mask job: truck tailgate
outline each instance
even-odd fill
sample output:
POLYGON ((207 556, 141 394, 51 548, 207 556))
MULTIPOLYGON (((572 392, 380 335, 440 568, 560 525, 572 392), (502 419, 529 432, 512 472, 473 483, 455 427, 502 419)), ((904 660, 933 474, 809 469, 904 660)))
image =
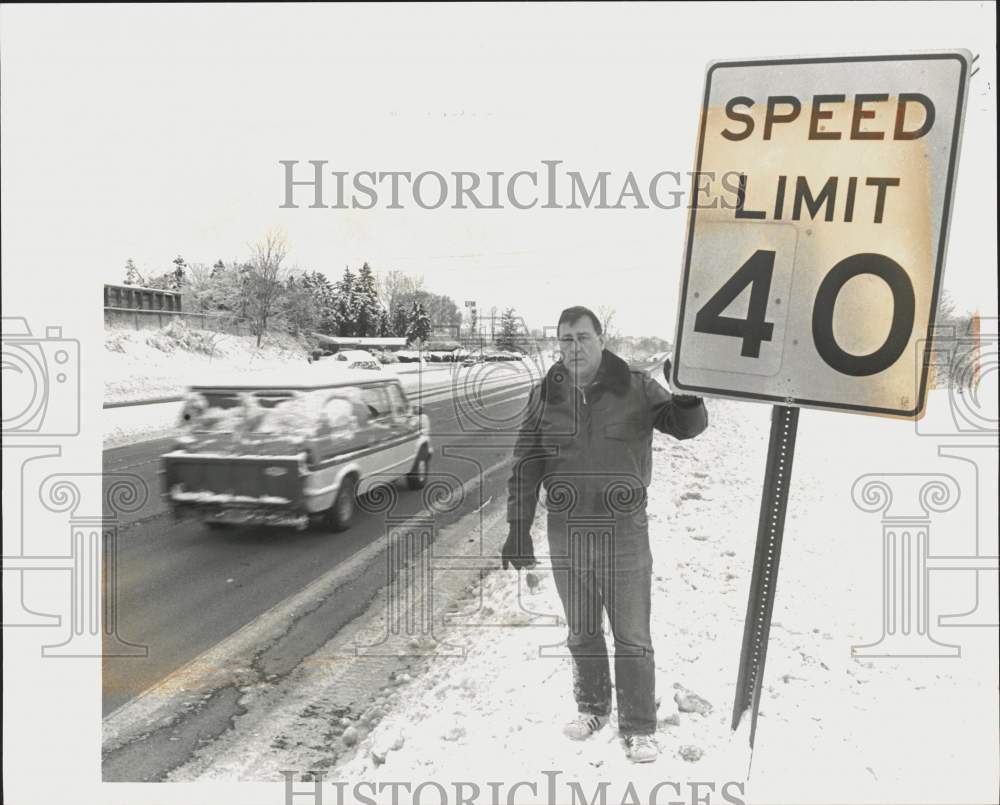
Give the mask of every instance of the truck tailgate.
POLYGON ((302 479, 299 473, 299 461, 297 457, 265 456, 236 456, 192 454, 176 450, 163 456, 164 490, 175 503, 200 504, 241 507, 251 505, 274 506, 297 506, 302 500, 302 479))

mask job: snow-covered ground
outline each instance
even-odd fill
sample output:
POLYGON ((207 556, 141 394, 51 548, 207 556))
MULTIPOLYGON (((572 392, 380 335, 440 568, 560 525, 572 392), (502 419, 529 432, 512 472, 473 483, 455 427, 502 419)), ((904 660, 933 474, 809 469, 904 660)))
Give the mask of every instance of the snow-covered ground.
MULTIPOLYGON (((650 513, 655 566, 653 628, 658 678, 661 760, 645 768, 627 763, 612 727, 582 744, 563 739, 559 728, 573 713, 569 659, 554 657, 565 630, 546 623, 561 611, 550 575, 536 571, 534 590, 511 571, 491 574, 457 616, 480 622, 484 608, 511 628, 465 626, 448 628, 441 637, 466 649, 464 659, 436 658, 394 701, 391 711, 359 744, 353 759, 328 772, 327 781, 437 781, 453 792, 455 781, 475 782, 485 793, 488 781, 533 781, 538 789, 520 788, 517 802, 550 802, 545 771, 558 771, 556 802, 572 801, 571 780, 590 798, 601 780, 611 781, 607 802, 622 802, 631 781, 643 802, 658 781, 713 781, 717 794, 727 781, 747 781, 746 736, 732 737, 729 726, 753 553, 770 411, 766 406, 711 400, 711 430, 685 444, 656 435, 650 513), (674 695, 692 691, 711 705, 708 714, 677 712, 674 695)), ((993 802, 998 786, 997 630, 931 628, 938 640, 962 646, 960 658, 854 659, 850 647, 877 641, 881 633, 881 526, 877 514, 862 512, 850 501, 853 482, 865 473, 952 473, 962 486, 963 498, 952 512, 932 521, 931 548, 935 554, 969 554, 975 551, 975 475, 963 475, 962 464, 937 456, 937 446, 950 439, 918 436, 913 423, 805 410, 801 416, 790 503, 752 770, 743 797, 747 802, 993 802)), ((974 599, 974 577, 967 572, 933 575, 930 614, 965 611, 974 599)), ((993 476, 979 479, 987 507, 995 509, 995 457, 993 476)), ((985 516, 985 545, 996 545, 996 519, 985 516)), ((948 405, 944 393, 934 392, 931 407, 948 405)), ((535 528, 537 548, 545 553, 540 519, 535 528)), ((672 800, 671 789, 660 789, 660 801, 672 800)), ((366 733, 363 723, 353 731, 352 741, 366 733)))
MULTIPOLYGON (((248 757, 268 757, 267 769, 300 769, 303 756, 318 758, 330 781, 437 782, 454 792, 454 783, 529 782, 516 793, 516 802, 571 802, 573 781, 589 801, 600 781, 610 781, 606 802, 629 801, 629 782, 644 803, 660 781, 714 783, 716 803, 727 781, 746 786, 728 792, 758 803, 901 802, 995 802, 998 783, 997 628, 944 628, 937 617, 967 611, 976 601, 975 573, 931 571, 927 613, 935 640, 961 647, 957 658, 853 658, 852 646, 876 643, 882 634, 883 573, 881 513, 861 510, 851 498, 856 480, 865 474, 880 474, 895 491, 894 512, 926 517, 932 555, 958 557, 997 553, 996 441, 961 435, 947 390, 933 392, 921 423, 814 411, 802 412, 751 776, 747 778, 746 736, 729 729, 751 569, 770 418, 770 406, 710 400, 711 428, 696 440, 680 443, 658 434, 654 438, 654 479, 649 498, 654 570, 653 632, 660 711, 661 760, 644 768, 626 762, 613 725, 584 744, 563 739, 560 726, 574 714, 569 660, 564 655, 560 605, 549 573, 493 572, 450 610, 458 625, 436 630, 437 637, 465 648, 464 657, 428 659, 380 698, 376 716, 346 713, 341 724, 296 718, 295 746, 287 746, 281 723, 254 732, 238 749, 248 757), (961 496, 950 511, 926 513, 911 483, 950 477, 961 496), (939 446, 982 444, 980 465, 939 455, 939 446), (705 713, 679 712, 674 698, 690 691, 708 703, 705 713), (337 743, 324 764, 322 747, 337 743)), ((178 348, 164 352, 140 333, 124 333, 116 338, 127 343, 105 363, 109 399, 176 392, 193 374, 217 369, 219 360, 178 348)), ((302 357, 290 344, 262 354, 236 344, 224 360, 255 372, 302 357)), ((214 767, 207 746, 198 769, 183 779, 216 779, 226 764, 214 767)), ((660 789, 657 802, 693 799, 689 789, 660 789)), ((317 687, 294 693, 294 701, 324 700, 321 676, 317 687)), ((536 548, 543 561, 546 549, 541 514, 535 525, 536 548)), ((979 575, 982 595, 996 589, 996 571, 979 575)), ((988 623, 997 624, 996 600, 987 600, 988 623)), ((985 405, 995 422, 996 399, 985 405)), ((393 802, 391 787, 379 800, 393 802)))

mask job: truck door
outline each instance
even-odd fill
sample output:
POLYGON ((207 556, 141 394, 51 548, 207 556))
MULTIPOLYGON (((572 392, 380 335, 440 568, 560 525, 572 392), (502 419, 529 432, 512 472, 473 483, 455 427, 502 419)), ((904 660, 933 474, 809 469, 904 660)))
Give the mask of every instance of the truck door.
POLYGON ((368 426, 366 430, 372 452, 360 459, 363 475, 377 474, 394 470, 394 465, 399 462, 397 448, 394 444, 399 436, 388 395, 384 384, 363 386, 361 392, 362 402, 368 413, 368 426))

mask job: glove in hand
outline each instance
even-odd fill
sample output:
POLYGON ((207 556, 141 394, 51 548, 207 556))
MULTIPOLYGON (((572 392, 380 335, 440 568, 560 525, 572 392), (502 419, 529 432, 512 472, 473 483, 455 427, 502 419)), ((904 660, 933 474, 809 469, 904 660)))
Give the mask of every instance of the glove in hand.
MULTIPOLYGON (((695 407, 702 402, 702 398, 692 395, 672 393, 672 401, 680 407, 687 408, 695 407)), ((664 362, 663 367, 663 375, 669 386, 672 366, 671 357, 667 357, 664 362)))
POLYGON ((511 564, 515 569, 532 568, 537 564, 534 554, 533 543, 530 533, 530 526, 525 523, 511 523, 508 536, 502 548, 501 556, 502 560, 502 567, 505 571, 511 564))
POLYGON ((670 357, 666 357, 664 361, 662 369, 663 371, 663 375, 669 386, 670 380, 670 375, 672 366, 672 362, 670 357))

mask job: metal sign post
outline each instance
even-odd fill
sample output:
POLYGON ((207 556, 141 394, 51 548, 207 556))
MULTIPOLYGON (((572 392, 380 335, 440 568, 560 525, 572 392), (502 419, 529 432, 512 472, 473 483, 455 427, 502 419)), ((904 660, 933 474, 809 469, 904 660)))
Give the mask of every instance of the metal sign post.
POLYGON ((796 407, 774 406, 758 527, 753 572, 748 600, 731 728, 736 729, 744 712, 752 706, 752 718, 749 741, 752 748, 756 729, 760 695, 777 579, 799 412, 796 407))

